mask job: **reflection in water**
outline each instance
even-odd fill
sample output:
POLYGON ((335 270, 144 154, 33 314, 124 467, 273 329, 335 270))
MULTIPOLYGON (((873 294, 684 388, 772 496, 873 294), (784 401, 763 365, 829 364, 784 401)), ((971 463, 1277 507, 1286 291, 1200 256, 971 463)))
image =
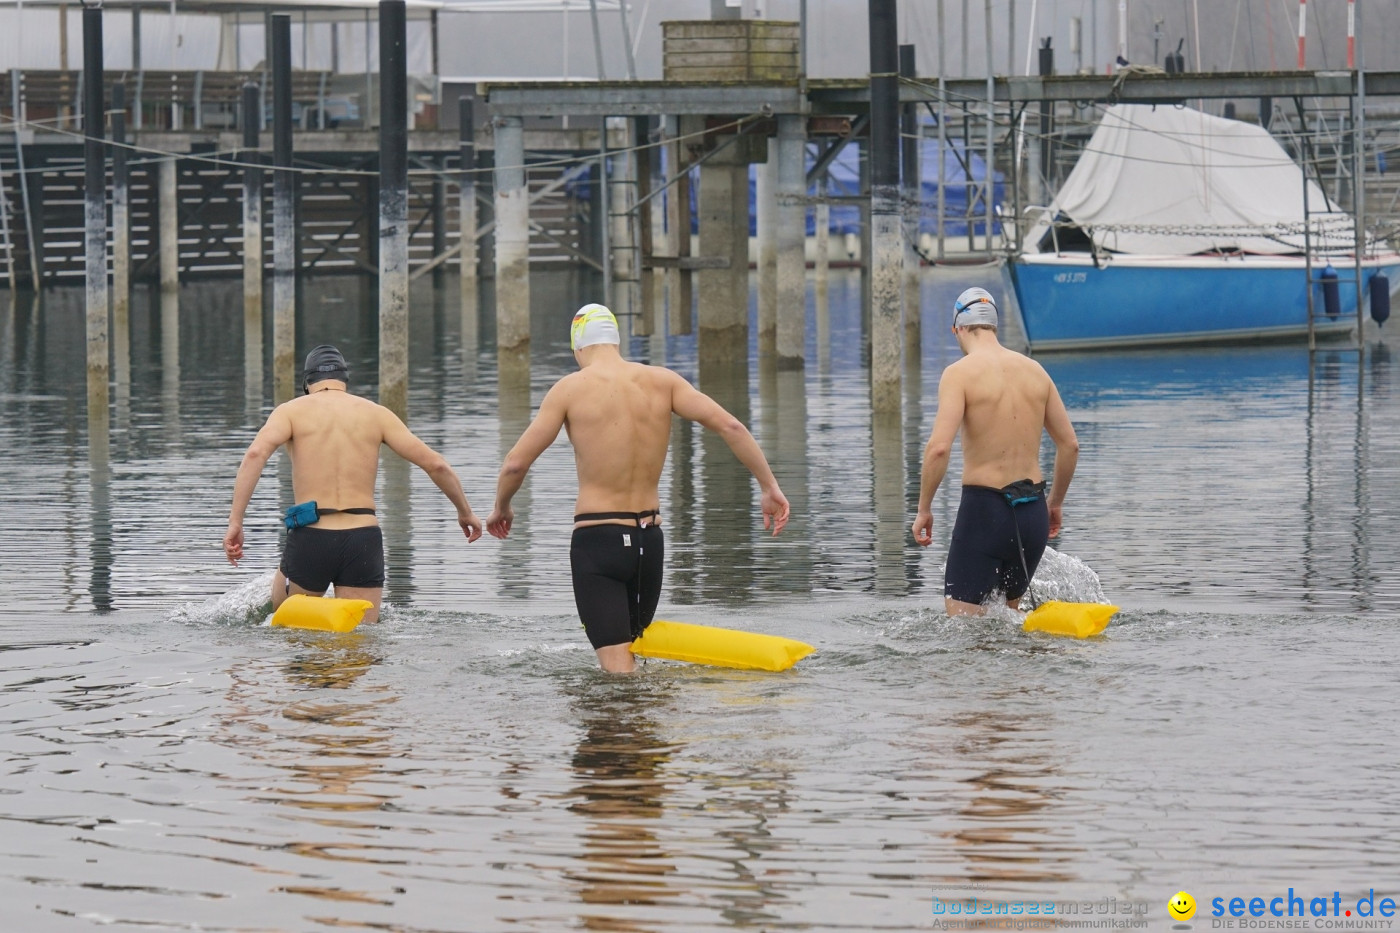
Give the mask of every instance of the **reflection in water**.
MULTIPOLYGON (((502 462, 531 421, 530 362, 527 356, 501 349, 498 353, 499 454, 497 462, 502 462)), ((497 590, 500 595, 527 598, 531 592, 528 575, 520 573, 518 568, 528 560, 532 538, 530 509, 533 501, 531 483, 526 481, 511 501, 515 519, 509 537, 499 543, 498 580, 497 590)))
MULTIPOLYGON (((90 545, 91 575, 89 591, 93 606, 99 613, 114 610, 112 591, 112 566, 114 562, 113 524, 110 489, 110 420, 106 405, 102 404, 100 408, 94 404, 92 387, 90 385, 88 417, 88 460, 91 514, 90 545)), ((106 385, 104 380, 99 394, 103 404, 106 399, 106 385)))
MULTIPOLYGON (((698 574, 698 597, 729 604, 746 603, 753 581, 755 504, 751 474, 736 458, 720 436, 696 424, 690 424, 689 429, 701 435, 700 486, 694 507, 701 517, 695 544, 710 570, 698 574)), ((699 388, 746 425, 751 423, 747 361, 718 362, 702 358, 699 369, 699 388)))
POLYGON ((161 407, 167 442, 178 443, 181 436, 180 417, 180 383, 181 379, 179 293, 173 291, 159 290, 160 326, 161 407))
POLYGON ((666 880, 677 871, 674 858, 659 840, 668 788, 664 768, 679 747, 663 742, 650 710, 666 703, 666 696, 658 696, 658 685, 636 677, 611 683, 591 682, 577 696, 576 709, 584 730, 571 762, 575 781, 569 810, 587 820, 581 836, 580 868, 566 872, 566 877, 579 885, 580 925, 587 930, 628 931, 661 930, 665 925, 637 919, 637 907, 664 905, 688 893, 666 880), (604 909, 627 907, 627 917, 604 909))
POLYGON ((876 523, 875 548, 875 589, 878 596, 904 596, 910 584, 905 571, 906 529, 905 466, 901 414, 896 411, 872 414, 872 466, 876 523))
POLYGON ((411 605, 415 589, 411 569, 414 565, 413 528, 411 483, 413 468, 410 463, 392 452, 385 450, 380 457, 383 474, 383 509, 380 520, 384 541, 386 562, 385 601, 398 606, 411 605))
POLYGON ((953 715, 949 723, 962 731, 955 740, 953 766, 972 767, 977 773, 963 780, 972 792, 960 812, 960 826, 950 833, 960 856, 967 863, 966 878, 981 882, 1073 882, 1077 877, 1073 864, 1082 857, 1082 849, 1065 841, 1071 833, 1066 820, 1051 818, 1050 811, 1064 791, 1046 783, 1061 781, 1060 768, 1052 756, 1055 747, 1047 714, 1036 711, 1042 701, 1034 687, 1024 686, 992 690, 976 710, 953 715))
POLYGON ((480 349, 480 324, 479 315, 480 309, 478 280, 474 278, 465 280, 460 290, 460 338, 463 385, 474 388, 478 375, 478 356, 480 349))
POLYGON ((231 684, 227 705, 232 711, 223 718, 220 740, 262 766, 273 769, 273 779, 261 775, 250 791, 253 800, 292 809, 293 839, 260 837, 261 843, 323 864, 309 864, 272 890, 337 902, 384 903, 374 892, 349 890, 342 883, 326 884, 329 872, 324 861, 372 863, 384 862, 383 844, 375 842, 374 823, 355 820, 353 813, 377 814, 398 794, 381 789, 392 781, 385 764, 403 753, 396 747, 391 722, 378 718, 381 711, 399 700, 388 686, 363 684, 360 679, 382 660, 371 637, 360 633, 288 633, 298 647, 278 669, 256 661, 240 661, 229 673, 231 684))
POLYGON ((765 452, 791 507, 791 522, 787 530, 774 542, 775 546, 761 549, 771 559, 767 574, 780 590, 795 593, 808 593, 811 588, 812 535, 827 526, 824 516, 812 516, 808 462, 808 420, 806 379, 803 370, 772 371, 776 368, 771 357, 761 363, 760 396, 763 413, 763 432, 765 452))

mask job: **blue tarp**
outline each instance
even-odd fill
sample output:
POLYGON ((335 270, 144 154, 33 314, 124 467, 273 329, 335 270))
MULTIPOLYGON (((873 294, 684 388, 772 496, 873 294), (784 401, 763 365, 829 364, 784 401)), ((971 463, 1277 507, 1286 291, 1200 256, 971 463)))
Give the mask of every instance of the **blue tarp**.
MULTIPOLYGON (((973 232, 980 236, 985 232, 986 211, 980 188, 985 175, 984 149, 975 148, 968 154, 960 142, 950 141, 944 154, 945 198, 944 236, 966 236, 968 231, 967 209, 969 198, 973 199, 973 232)), ((937 234, 938 169, 939 145, 937 137, 922 140, 920 233, 937 234)), ((859 171, 860 148, 852 144, 842 149, 828 168, 829 196, 855 197, 860 194, 859 171)), ((830 207, 830 232, 841 235, 860 233, 860 209, 854 203, 833 203, 830 207)), ((565 186, 575 197, 586 201, 591 195, 592 171, 565 186)), ((749 182, 750 234, 756 235, 756 166, 750 166, 749 182)), ((698 232, 698 213, 696 205, 699 171, 698 167, 691 172, 692 232, 698 232)), ((994 172, 993 211, 1005 200, 1005 181, 1002 173, 994 172)), ((815 163, 820 148, 813 143, 808 145, 806 163, 809 170, 815 163)), ((806 234, 815 234, 815 211, 809 207, 806 217, 806 234)), ((662 173, 669 177, 663 150, 662 173)), ((994 216, 994 232, 1001 230, 994 216)), ((807 193, 815 198, 815 185, 807 193)), ((663 200, 671 195, 669 190, 661 196, 663 200)))

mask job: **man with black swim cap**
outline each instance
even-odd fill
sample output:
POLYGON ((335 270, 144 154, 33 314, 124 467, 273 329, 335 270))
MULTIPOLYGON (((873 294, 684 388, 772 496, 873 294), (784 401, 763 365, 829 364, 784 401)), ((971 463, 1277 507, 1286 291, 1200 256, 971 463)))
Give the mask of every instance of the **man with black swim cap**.
POLYGON ((1012 608, 1017 608, 1049 540, 1060 533, 1063 501, 1077 462, 1079 442, 1054 383, 1038 362, 1001 346, 997 336, 998 315, 994 298, 982 288, 969 288, 954 303, 952 328, 964 356, 943 370, 934 427, 924 453, 918 509, 912 528, 916 543, 926 548, 932 541, 931 501, 947 471, 954 439, 961 433, 963 458, 962 495, 945 569, 945 608, 950 615, 982 614, 987 598, 999 590, 1012 608), (1042 431, 1048 432, 1056 447, 1053 480, 1047 493, 1038 461, 1042 431))
POLYGON ((337 597, 369 600, 375 607, 364 616, 366 621, 377 620, 384 579, 383 539, 375 514, 374 492, 381 444, 423 469, 456 508, 458 522, 470 542, 479 539, 483 527, 472 511, 457 476, 445 459, 419 439, 388 409, 348 392, 348 365, 337 347, 322 344, 307 354, 302 383, 303 395, 275 408, 245 454, 237 474, 228 527, 223 543, 227 559, 235 566, 244 555, 243 518, 263 468, 273 453, 284 444, 292 463, 294 499, 299 505, 288 518, 289 527, 284 554, 271 586, 274 610, 292 593, 321 596, 333 585, 337 597))
POLYGON ((625 361, 619 353, 620 334, 614 315, 603 305, 588 304, 574 315, 570 336, 579 371, 563 377, 547 393, 534 420, 508 454, 500 472, 494 509, 487 520, 487 530, 499 539, 508 537, 514 517, 510 504, 531 466, 565 427, 575 453, 578 484, 570 558, 576 604, 583 626, 604 671, 625 673, 636 669, 630 643, 651 623, 660 597, 664 547, 660 525, 658 485, 668 449, 673 412, 717 432, 759 482, 764 526, 777 534, 788 522, 789 506, 764 456, 746 426, 672 370, 625 361))

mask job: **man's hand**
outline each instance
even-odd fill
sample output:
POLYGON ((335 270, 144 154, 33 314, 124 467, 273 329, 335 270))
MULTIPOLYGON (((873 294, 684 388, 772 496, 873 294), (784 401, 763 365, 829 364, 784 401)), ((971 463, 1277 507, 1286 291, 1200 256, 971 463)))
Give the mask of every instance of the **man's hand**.
POLYGON ((922 547, 930 546, 932 539, 933 518, 930 511, 921 510, 916 513, 916 517, 911 528, 914 537, 917 544, 922 547))
POLYGON ((229 563, 236 567, 244 555, 243 545, 244 541, 243 528, 241 524, 230 522, 223 540, 224 551, 229 563))
POLYGON ((773 536, 777 535, 787 525, 790 515, 790 506, 786 497, 776 485, 769 489, 764 491, 761 498, 761 507, 764 519, 764 529, 771 527, 773 536))
POLYGON ((492 535, 501 539, 507 538, 512 525, 514 516, 513 510, 510 506, 502 507, 497 506, 488 517, 486 521, 486 529, 492 535))
POLYGON ((458 522, 463 531, 466 536, 469 543, 476 541, 481 537, 483 530, 483 525, 479 518, 472 512, 468 512, 465 516, 459 515, 458 522))
POLYGON ((1061 530, 1062 520, 1062 505, 1053 505, 1048 506, 1049 520, 1049 537, 1054 538, 1059 536, 1061 530))

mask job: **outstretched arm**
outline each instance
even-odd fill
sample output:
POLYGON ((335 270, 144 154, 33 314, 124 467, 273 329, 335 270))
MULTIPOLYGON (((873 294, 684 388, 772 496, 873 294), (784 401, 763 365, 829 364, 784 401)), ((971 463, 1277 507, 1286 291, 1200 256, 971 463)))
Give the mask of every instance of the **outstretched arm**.
POLYGON ((1047 503, 1050 522, 1049 533, 1051 537, 1059 536, 1062 523, 1062 508, 1064 499, 1076 468, 1079 446, 1076 435, 1061 397, 1052 381, 1046 409, 1045 427, 1056 447, 1056 451, 1050 497, 1047 503))
POLYGON ((469 542, 477 540, 482 534, 482 524, 472 511, 458 477, 443 456, 434 450, 410 431, 400 418, 390 410, 381 406, 378 410, 380 415, 384 443, 400 456, 423 470, 456 508, 458 522, 469 542))
POLYGON ((672 410, 680 416, 699 423, 721 436, 741 463, 753 474, 761 488, 761 506, 765 529, 771 527, 773 535, 777 535, 786 525, 790 516, 790 508, 765 457, 749 430, 736 418, 711 398, 697 390, 678 374, 672 374, 674 378, 672 386, 672 410))
POLYGON ((555 440, 563 426, 567 409, 564 398, 566 390, 560 388, 561 383, 557 383, 546 395, 536 416, 507 455, 499 473, 495 503, 486 524, 487 529, 493 536, 504 539, 508 536, 514 517, 510 502, 519 490, 530 467, 555 440))
POLYGON ((274 452, 291 438, 291 422, 280 407, 273 411, 246 451, 236 475, 234 491, 227 530, 223 540, 224 551, 229 562, 235 566, 244 556, 243 548, 244 542, 243 523, 246 511, 263 468, 274 452))
POLYGON ((919 504, 912 530, 916 543, 926 548, 932 541, 932 500, 947 471, 953 442, 960 428, 965 411, 966 402, 965 393, 956 373, 946 370, 940 380, 938 407, 933 430, 925 448, 921 470, 919 504))

